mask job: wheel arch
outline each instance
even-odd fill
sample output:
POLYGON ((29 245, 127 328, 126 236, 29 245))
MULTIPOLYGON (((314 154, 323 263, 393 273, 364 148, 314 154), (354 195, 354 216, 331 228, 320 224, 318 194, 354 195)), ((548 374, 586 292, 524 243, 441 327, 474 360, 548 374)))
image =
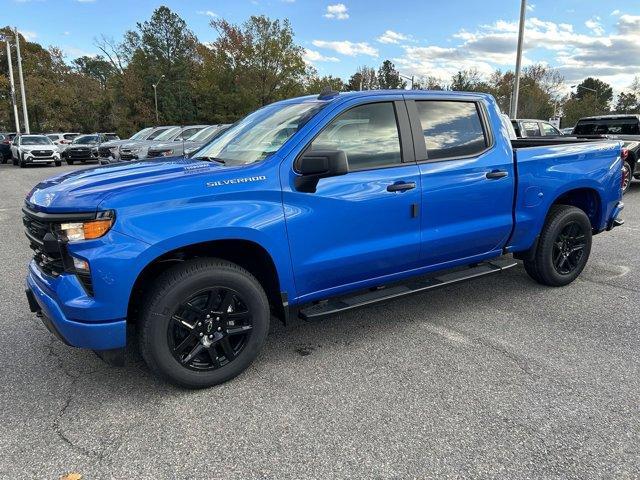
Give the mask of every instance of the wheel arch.
POLYGON ((153 279, 158 277, 161 273, 175 265, 188 259, 209 257, 223 259, 239 265, 254 275, 264 289, 274 315, 284 321, 287 314, 283 302, 281 280, 273 256, 260 244, 251 240, 238 238, 234 239, 219 239, 183 245, 172 249, 157 256, 147 263, 137 275, 130 293, 127 309, 127 320, 133 324, 137 321, 140 307, 153 279))
POLYGON ((548 207, 545 217, 545 223, 553 206, 558 205, 569 205, 580 209, 585 212, 591 223, 593 230, 598 230, 602 222, 602 205, 603 201, 600 194, 595 188, 585 187, 580 187, 568 190, 558 195, 548 207))

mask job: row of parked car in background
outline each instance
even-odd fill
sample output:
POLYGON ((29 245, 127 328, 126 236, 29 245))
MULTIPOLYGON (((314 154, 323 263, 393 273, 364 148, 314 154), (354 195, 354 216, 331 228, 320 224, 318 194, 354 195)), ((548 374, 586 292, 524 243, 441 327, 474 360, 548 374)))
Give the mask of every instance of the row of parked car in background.
POLYGON ((72 132, 41 134, 32 134, 0 133, 0 162, 5 163, 11 160, 13 164, 24 168, 31 164, 47 164, 60 166, 63 161, 70 165, 77 163, 98 162, 102 165, 151 158, 190 155, 228 128, 229 124, 218 124, 216 125, 207 125, 147 127, 127 139, 121 139, 114 133, 104 133, 82 134, 72 132))
MULTIPOLYGON (((59 166, 64 160, 68 165, 93 161, 102 164, 110 164, 128 161, 191 155, 230 127, 227 123, 214 125, 194 125, 186 126, 170 125, 144 128, 127 139, 121 139, 114 133, 81 134, 70 132, 31 135, 0 132, 0 162, 5 163, 11 159, 14 165, 24 167, 30 164, 43 163, 59 166)), ((633 177, 640 179, 640 115, 607 115, 581 118, 573 128, 560 130, 550 122, 536 119, 511 119, 516 138, 538 142, 565 137, 578 137, 588 141, 604 138, 622 140, 624 149, 624 191, 629 188, 633 177)))

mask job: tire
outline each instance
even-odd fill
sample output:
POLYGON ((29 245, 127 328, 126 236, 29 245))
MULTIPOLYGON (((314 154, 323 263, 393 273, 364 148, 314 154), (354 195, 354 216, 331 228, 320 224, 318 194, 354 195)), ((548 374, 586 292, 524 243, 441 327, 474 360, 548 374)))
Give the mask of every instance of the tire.
POLYGON ((18 164, 18 160, 16 158, 12 158, 12 164, 15 166, 19 165, 18 164))
POLYGON ((266 294, 258 281, 247 271, 235 264, 220 259, 195 259, 186 261, 164 272, 157 280, 145 300, 141 315, 139 340, 142 356, 153 373, 176 385, 188 388, 204 388, 219 384, 234 378, 247 368, 257 356, 266 339, 269 329, 270 309, 266 294), (223 305, 228 297, 233 305, 227 308, 223 305), (211 346, 204 346, 208 338, 213 338, 211 346), (234 316, 243 316, 244 320, 230 320, 234 316), (250 322, 251 327, 246 327, 245 322, 250 322), (207 320, 207 311, 212 319, 207 320), (233 349, 227 354, 229 346, 233 349))
POLYGON ((625 159, 623 166, 622 194, 625 194, 630 188, 633 176, 633 168, 629 162, 625 159))
POLYGON ((6 164, 8 159, 6 155, 2 154, 0 154, 0 163, 5 164, 6 164))
POLYGON ((592 242, 592 229, 590 221, 586 214, 581 209, 566 205, 553 205, 541 233, 533 259, 524 261, 525 271, 536 281, 541 284, 556 287, 568 285, 578 277, 584 268, 589 258, 592 242))
POLYGON ((25 160, 24 159, 24 155, 21 155, 20 157, 19 164, 20 168, 26 168, 27 164, 25 160))
POLYGON ((74 163, 74 161, 69 159, 67 159, 66 162, 68 165, 73 165, 74 163))
POLYGON ((54 163, 56 167, 60 167, 62 164, 62 162, 60 161, 55 161, 54 163))

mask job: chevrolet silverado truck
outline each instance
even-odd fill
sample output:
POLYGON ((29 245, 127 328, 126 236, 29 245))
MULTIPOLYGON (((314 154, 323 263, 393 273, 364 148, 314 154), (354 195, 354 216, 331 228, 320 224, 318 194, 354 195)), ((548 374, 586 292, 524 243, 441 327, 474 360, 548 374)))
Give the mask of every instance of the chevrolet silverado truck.
POLYGON ((71 172, 41 182, 28 193, 23 210, 26 234, 34 253, 26 279, 26 292, 31 310, 39 315, 51 332, 69 345, 93 350, 110 363, 121 363, 127 341, 136 340, 149 369, 168 381, 189 388, 209 387, 235 377, 252 363, 265 342, 272 316, 287 322, 295 318, 312 319, 500 272, 523 262, 525 271, 540 284, 557 287, 571 283, 586 266, 593 236, 623 224, 621 143, 609 141, 528 146, 528 140, 511 140, 494 98, 481 93, 408 91, 323 92, 268 105, 245 117, 190 158, 142 161, 71 172))

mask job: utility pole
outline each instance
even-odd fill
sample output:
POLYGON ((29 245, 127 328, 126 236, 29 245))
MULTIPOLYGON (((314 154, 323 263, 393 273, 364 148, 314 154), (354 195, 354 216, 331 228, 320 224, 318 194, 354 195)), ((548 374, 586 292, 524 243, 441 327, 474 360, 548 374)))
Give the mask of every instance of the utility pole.
POLYGON ((15 129, 16 133, 20 133, 19 119, 15 91, 15 85, 14 81, 12 61, 11 54, 11 47, 9 37, 5 37, 6 44, 7 58, 9 75, 10 83, 10 93, 13 109, 15 124, 15 129))
POLYGON ((15 35, 17 56, 18 66, 18 70, 20 85, 22 104, 23 115, 23 119, 25 127, 25 133, 29 134, 30 130, 27 107, 25 90, 23 74, 22 65, 22 60, 20 50, 19 33, 17 28, 14 29, 15 35))
POLYGON ((511 110, 510 115, 513 119, 517 118, 520 82, 522 52, 523 46, 525 24, 526 10, 526 0, 521 0, 520 20, 519 27, 519 34, 517 48, 517 52, 515 76, 514 89, 511 106, 511 110))
POLYGON ((156 125, 157 127, 159 120, 158 108, 157 95, 157 87, 160 82, 165 76, 165 74, 161 75, 156 83, 152 84, 152 86, 154 90, 154 99, 155 107, 156 125))

